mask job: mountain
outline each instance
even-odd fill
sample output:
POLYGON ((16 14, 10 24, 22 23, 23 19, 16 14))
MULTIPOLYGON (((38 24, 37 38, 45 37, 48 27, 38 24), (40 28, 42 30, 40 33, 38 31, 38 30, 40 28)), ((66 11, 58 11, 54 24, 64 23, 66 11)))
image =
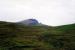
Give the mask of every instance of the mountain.
POLYGON ((26 19, 28 20, 24 20, 17 23, 19 23, 25 25, 33 26, 34 25, 39 25, 40 23, 35 19, 26 19))
MULTIPOLYGON (((32 26, 20 25, 17 23, 6 22, 0 21, 0 50, 75 50, 75 24, 72 24, 60 26, 55 27, 47 26, 48 27, 42 26, 32 26)), ((38 23, 40 22, 35 22, 38 23)), ((29 23, 28 25, 30 25, 29 23)))

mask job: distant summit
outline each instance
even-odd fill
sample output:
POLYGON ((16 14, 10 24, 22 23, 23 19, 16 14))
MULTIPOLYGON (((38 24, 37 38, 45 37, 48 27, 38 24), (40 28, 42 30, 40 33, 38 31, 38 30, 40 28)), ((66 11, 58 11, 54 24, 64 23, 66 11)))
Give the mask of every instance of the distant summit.
POLYGON ((38 20, 34 19, 28 19, 21 21, 16 23, 16 24, 29 26, 47 26, 49 25, 45 25, 43 24, 38 22, 38 20))
POLYGON ((29 19, 21 21, 18 23, 27 25, 31 26, 30 25, 32 26, 33 25, 38 25, 40 23, 35 19, 29 19))

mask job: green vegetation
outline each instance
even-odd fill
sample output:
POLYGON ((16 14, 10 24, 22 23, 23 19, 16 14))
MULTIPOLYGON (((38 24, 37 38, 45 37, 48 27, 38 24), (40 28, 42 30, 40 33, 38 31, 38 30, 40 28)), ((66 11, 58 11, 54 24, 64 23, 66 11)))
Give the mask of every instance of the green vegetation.
POLYGON ((44 26, 31 26, 19 25, 15 23, 5 22, 0 22, 0 50, 75 50, 75 24, 60 26, 56 27, 44 26))

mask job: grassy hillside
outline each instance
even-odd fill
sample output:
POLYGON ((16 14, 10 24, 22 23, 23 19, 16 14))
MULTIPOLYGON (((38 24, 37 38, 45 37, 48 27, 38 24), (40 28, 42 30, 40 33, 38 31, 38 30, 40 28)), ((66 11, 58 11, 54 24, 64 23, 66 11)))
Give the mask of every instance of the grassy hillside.
POLYGON ((75 24, 60 26, 56 27, 44 26, 31 26, 19 25, 15 23, 5 22, 0 22, 0 50, 75 50, 75 24))

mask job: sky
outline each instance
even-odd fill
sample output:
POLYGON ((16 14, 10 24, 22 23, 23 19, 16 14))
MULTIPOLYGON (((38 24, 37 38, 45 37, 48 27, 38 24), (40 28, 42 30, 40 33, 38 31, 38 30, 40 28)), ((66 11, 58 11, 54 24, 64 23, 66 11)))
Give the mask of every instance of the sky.
POLYGON ((34 18, 32 19, 37 19, 39 22, 44 24, 49 25, 55 26, 68 24, 75 23, 75 13, 74 15, 75 11, 75 0, 0 0, 0 21, 5 21, 14 22, 18 22, 24 20, 34 18))

